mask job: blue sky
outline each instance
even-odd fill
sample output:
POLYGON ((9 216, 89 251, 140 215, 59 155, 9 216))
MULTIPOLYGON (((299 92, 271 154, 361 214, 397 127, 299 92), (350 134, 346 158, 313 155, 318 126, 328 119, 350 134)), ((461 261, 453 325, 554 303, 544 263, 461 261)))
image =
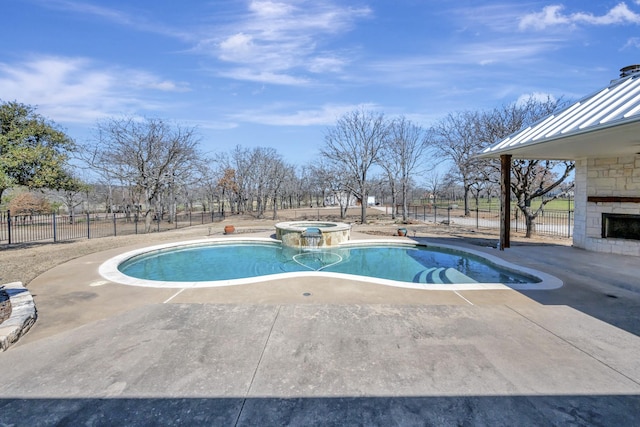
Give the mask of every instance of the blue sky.
POLYGON ((597 90, 619 75, 619 68, 640 62, 640 1, 511 1, 453 1, 383 0, 358 1, 288 0, 260 1, 228 0, 196 1, 155 0, 151 1, 2 0, 0 37, 0 100, 13 100, 37 106, 39 112, 58 123, 79 143, 91 138, 97 120, 121 115, 156 117, 198 128, 204 152, 225 152, 238 145, 273 147, 291 163, 303 165, 315 156, 323 143, 325 131, 344 113, 359 108, 379 111, 390 117, 403 115, 426 128, 450 112, 488 109, 532 95, 576 99, 597 90))

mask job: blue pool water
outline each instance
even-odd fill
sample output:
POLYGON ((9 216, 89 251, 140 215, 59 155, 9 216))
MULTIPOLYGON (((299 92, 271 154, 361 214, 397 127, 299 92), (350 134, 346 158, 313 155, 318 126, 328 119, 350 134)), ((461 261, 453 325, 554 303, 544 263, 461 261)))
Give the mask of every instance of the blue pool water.
POLYGON ((180 247, 154 251, 133 257, 120 264, 118 268, 122 273, 135 278, 160 281, 193 282, 238 279, 292 272, 324 271, 416 283, 498 283, 511 284, 540 282, 537 278, 501 268, 471 254, 420 246, 402 246, 384 245, 341 247, 318 250, 306 250, 284 247, 276 243, 235 243, 180 247))

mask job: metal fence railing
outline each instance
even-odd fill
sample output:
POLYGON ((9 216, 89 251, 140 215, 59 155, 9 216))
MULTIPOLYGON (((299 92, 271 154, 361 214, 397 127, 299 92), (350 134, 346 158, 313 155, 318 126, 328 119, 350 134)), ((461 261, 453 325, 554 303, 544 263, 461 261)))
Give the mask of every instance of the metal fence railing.
MULTIPOLYGON (((429 222, 460 225, 476 228, 500 228, 500 214, 498 210, 492 210, 476 208, 472 209, 469 216, 464 216, 464 210, 457 207, 443 207, 423 205, 421 206, 409 206, 409 216, 414 219, 429 222)), ((574 214, 573 210, 545 210, 535 219, 535 232, 539 234, 566 237, 571 237, 573 234, 574 214)), ((517 232, 526 230, 526 220, 519 208, 512 208, 511 213, 511 230, 517 232)))
MULTIPOLYGON (((0 244, 12 244, 51 241, 55 242, 89 238, 93 238, 146 233, 144 218, 135 214, 115 213, 102 213, 80 214, 74 216, 54 214, 25 214, 13 215, 8 211, 0 212, 0 244)), ((429 222, 459 225, 475 228, 500 228, 499 211, 479 208, 472 209, 469 216, 464 216, 464 211, 455 205, 444 207, 433 205, 409 206, 409 218, 429 222)), ((545 210, 535 219, 536 233, 555 236, 568 237, 573 236, 574 210, 545 210)), ((173 221, 160 218, 153 218, 150 232, 157 232, 186 227, 194 225, 212 223, 223 219, 222 214, 214 212, 187 212, 176 215, 173 221)), ((511 231, 526 231, 526 222, 523 214, 517 207, 511 210, 511 231)))
MULTIPOLYGON (((135 214, 115 213, 90 213, 73 215, 45 214, 25 214, 13 215, 10 211, 0 212, 0 244, 13 244, 46 241, 58 242, 86 238, 94 238, 123 235, 142 234, 146 232, 144 217, 135 214)), ((157 217, 153 219, 150 232, 157 232, 186 227, 194 225, 211 223, 222 219, 222 215, 214 212, 187 212, 176 215, 171 221, 157 217)))

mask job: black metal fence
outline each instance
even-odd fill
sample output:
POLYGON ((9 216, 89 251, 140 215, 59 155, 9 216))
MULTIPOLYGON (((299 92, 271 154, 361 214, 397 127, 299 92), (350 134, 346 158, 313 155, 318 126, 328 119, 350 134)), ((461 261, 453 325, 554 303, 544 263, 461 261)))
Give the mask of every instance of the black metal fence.
MULTIPOLYGON (((409 207, 409 216, 414 219, 439 223, 461 225, 476 228, 500 228, 500 214, 498 210, 479 209, 479 208, 472 209, 469 216, 464 216, 464 210, 455 206, 443 207, 423 205, 409 207)), ((573 210, 545 210, 535 219, 535 233, 555 236, 568 237, 573 236, 574 214, 573 210)), ((511 212, 511 230, 517 232, 526 230, 526 220, 519 208, 513 208, 511 212)))
MULTIPOLYGON (((0 244, 12 244, 51 241, 56 242, 87 238, 93 238, 146 233, 144 218, 135 214, 115 213, 98 213, 71 215, 45 214, 26 214, 12 215, 10 211, 0 212, 0 244)), ((464 211, 456 206, 443 207, 426 205, 409 206, 409 216, 414 219, 429 222, 459 225, 476 228, 500 228, 499 210, 473 208, 469 216, 464 216, 464 211)), ((574 210, 546 210, 536 218, 536 233, 555 236, 568 237, 573 236, 574 210)), ((153 218, 149 232, 157 232, 215 222, 224 219, 220 213, 212 212, 186 212, 177 215, 173 220, 169 221, 165 218, 153 218)), ((511 231, 526 231, 526 222, 524 216, 518 208, 514 208, 511 213, 511 231)))
MULTIPOLYGON (((0 212, 0 244, 13 244, 46 241, 58 242, 86 238, 93 238, 146 233, 145 218, 136 214, 114 213, 92 213, 72 215, 42 214, 26 214, 12 215, 10 211, 0 212)), ((222 215, 214 212, 188 212, 175 215, 171 221, 157 217, 152 220, 150 232, 157 232, 186 227, 194 225, 211 223, 222 219, 222 215)))

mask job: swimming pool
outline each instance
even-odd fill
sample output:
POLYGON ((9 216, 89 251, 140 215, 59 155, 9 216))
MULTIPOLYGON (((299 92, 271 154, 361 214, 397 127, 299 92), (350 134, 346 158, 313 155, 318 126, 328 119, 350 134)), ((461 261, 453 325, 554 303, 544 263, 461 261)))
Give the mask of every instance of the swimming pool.
POLYGON ((545 288, 562 286, 543 273, 522 268, 487 255, 452 247, 431 247, 414 243, 402 244, 384 241, 359 241, 320 250, 313 250, 287 247, 272 239, 214 239, 203 241, 157 246, 124 254, 108 261, 99 269, 103 277, 116 282, 140 286, 171 287, 197 287, 220 286, 250 283, 288 277, 299 277, 312 275, 365 281, 395 286, 425 289, 536 288, 545 288))

